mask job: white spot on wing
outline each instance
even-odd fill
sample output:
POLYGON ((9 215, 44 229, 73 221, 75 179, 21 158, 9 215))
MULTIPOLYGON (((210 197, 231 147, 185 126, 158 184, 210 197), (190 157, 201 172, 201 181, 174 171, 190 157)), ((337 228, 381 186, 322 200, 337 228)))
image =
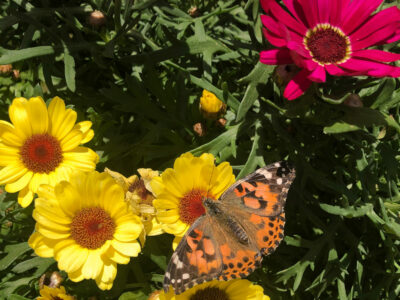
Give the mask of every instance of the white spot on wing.
POLYGON ((190 278, 190 275, 187 273, 183 273, 182 275, 182 279, 185 280, 190 278))

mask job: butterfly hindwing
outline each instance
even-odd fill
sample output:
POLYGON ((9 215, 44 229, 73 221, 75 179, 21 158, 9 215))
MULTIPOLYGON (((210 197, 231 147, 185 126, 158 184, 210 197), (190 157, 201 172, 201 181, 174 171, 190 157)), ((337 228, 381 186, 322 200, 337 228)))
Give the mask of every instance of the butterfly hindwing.
POLYGON ((228 280, 236 278, 245 277, 253 271, 255 267, 260 265, 262 257, 260 253, 257 249, 256 245, 244 244, 240 243, 226 228, 226 224, 222 223, 215 216, 204 215, 195 221, 195 223, 188 230, 172 256, 167 269, 164 279, 164 290, 168 290, 170 285, 173 287, 176 294, 181 293, 188 288, 206 281, 210 281, 214 279, 223 280, 228 280))

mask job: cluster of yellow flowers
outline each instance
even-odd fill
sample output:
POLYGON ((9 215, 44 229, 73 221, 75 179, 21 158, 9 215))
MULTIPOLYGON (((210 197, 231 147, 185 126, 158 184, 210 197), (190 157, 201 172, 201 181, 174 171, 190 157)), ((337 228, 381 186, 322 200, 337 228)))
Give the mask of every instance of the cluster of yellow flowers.
MULTIPOLYGON (((33 217, 36 222, 35 230, 28 242, 38 256, 54 258, 58 263, 58 268, 66 272, 71 280, 76 282, 86 279, 94 279, 100 289, 110 289, 116 276, 118 264, 126 264, 140 253, 147 236, 158 235, 166 232, 175 235, 173 245, 174 249, 188 228, 205 211, 200 201, 204 195, 217 199, 235 180, 231 167, 227 161, 215 166, 214 155, 206 153, 196 158, 190 153, 186 153, 177 158, 173 167, 160 173, 149 169, 138 169, 139 176, 134 175, 127 178, 106 168, 104 172, 94 171, 99 157, 92 149, 80 146, 90 141, 94 135, 91 121, 76 122, 78 113, 66 107, 64 101, 56 96, 50 101, 48 107, 41 97, 14 99, 9 109, 10 122, 0 121, 0 182, 8 193, 18 192, 18 202, 23 207, 30 205, 35 195, 33 217)), ((193 295, 221 292, 228 299, 270 299, 263 295, 262 288, 242 279, 228 282, 214 281, 197 286, 178 296, 174 295, 173 291, 157 293, 152 299, 193 299, 193 295)), ((74 299, 61 287, 46 287, 41 290, 42 299, 74 299)))

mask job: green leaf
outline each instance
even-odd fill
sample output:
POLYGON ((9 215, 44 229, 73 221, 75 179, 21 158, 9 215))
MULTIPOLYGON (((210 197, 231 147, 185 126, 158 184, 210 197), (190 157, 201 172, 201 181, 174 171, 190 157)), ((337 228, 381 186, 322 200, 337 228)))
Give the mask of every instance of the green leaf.
POLYGON ((373 205, 369 203, 359 207, 350 206, 350 207, 345 208, 338 206, 331 205, 323 203, 319 203, 320 207, 325 211, 331 214, 335 215, 339 215, 348 218, 355 218, 359 217, 364 216, 373 210, 373 205))
POLYGON ((65 45, 64 50, 64 66, 66 83, 68 88, 71 92, 75 92, 76 88, 75 77, 76 73, 75 68, 75 61, 73 57, 70 53, 67 47, 65 45))
POLYGON ((250 73, 250 74, 240 80, 242 82, 248 82, 249 84, 242 100, 239 107, 236 119, 236 122, 240 122, 245 116, 248 111, 257 99, 259 95, 258 89, 260 84, 265 84, 270 76, 273 70, 273 66, 268 66, 259 62, 258 62, 254 68, 250 73))
POLYGON ((0 260, 0 272, 8 267, 20 256, 31 249, 26 241, 22 243, 11 245, 7 245, 4 250, 4 252, 8 254, 0 260))
POLYGON ((14 63, 18 61, 24 60, 35 57, 54 54, 55 52, 54 48, 51 46, 37 46, 39 47, 24 48, 26 49, 18 50, 6 50, 0 57, 0 64, 9 64, 14 63))
POLYGON ((134 300, 132 299, 139 300, 146 300, 148 299, 148 295, 146 295, 143 291, 139 290, 138 291, 128 292, 122 294, 118 299, 121 300, 134 300))

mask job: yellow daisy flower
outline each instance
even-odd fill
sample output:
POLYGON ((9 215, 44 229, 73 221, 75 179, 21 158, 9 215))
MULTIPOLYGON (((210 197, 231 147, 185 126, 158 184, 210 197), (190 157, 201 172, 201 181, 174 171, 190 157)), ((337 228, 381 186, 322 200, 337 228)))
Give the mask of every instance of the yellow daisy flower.
POLYGON ((40 296, 35 299, 40 300, 56 300, 54 299, 61 300, 75 300, 75 297, 71 296, 67 294, 65 288, 62 286, 58 288, 54 288, 46 286, 44 286, 40 291, 41 298, 40 296))
POLYGON ((18 201, 22 207, 27 207, 31 202, 41 183, 53 185, 62 180, 69 180, 71 171, 75 169, 86 171, 93 171, 99 158, 95 152, 88 148, 79 146, 93 139, 94 133, 90 128, 92 124, 89 120, 75 124, 77 117, 77 113, 71 109, 66 109, 63 100, 57 97, 52 99, 48 108, 41 97, 35 97, 28 100, 24 98, 15 98, 9 108, 9 114, 12 124, 6 121, 0 120, 0 185, 6 184, 5 190, 10 193, 19 192, 18 201))
POLYGON ((210 119, 215 119, 219 117, 221 115, 225 113, 226 109, 226 105, 219 99, 218 99, 216 95, 206 90, 203 90, 202 96, 200 99, 200 110, 203 116, 204 117, 210 119))
POLYGON ((32 215, 36 221, 35 231, 29 239, 28 243, 34 250, 36 254, 42 257, 53 257, 58 263, 58 268, 67 272, 70 279, 76 282, 85 279, 95 279, 100 289, 111 289, 117 270, 117 263, 127 264, 132 256, 137 256, 141 249, 140 245, 137 239, 144 228, 139 217, 134 214, 124 200, 124 190, 106 173, 99 173, 94 171, 89 173, 78 172, 72 176, 69 182, 63 180, 54 187, 47 185, 40 185, 38 192, 38 197, 35 202, 35 208, 32 215))
POLYGON ((175 160, 174 167, 166 169, 160 176, 152 178, 151 185, 154 194, 157 198, 152 202, 155 208, 158 221, 161 222, 163 230, 168 233, 176 235, 173 245, 175 249, 180 240, 193 222, 200 216, 205 213, 205 209, 202 203, 203 196, 213 199, 217 199, 228 187, 234 183, 235 179, 232 169, 228 162, 223 162, 216 167, 214 163, 214 155, 207 153, 203 154, 199 157, 195 157, 190 153, 185 153, 175 160))
POLYGON ((252 284, 250 281, 243 279, 236 279, 229 281, 218 281, 216 280, 197 285, 181 294, 175 295, 172 288, 166 293, 162 291, 155 300, 271 300, 268 296, 264 295, 262 286, 252 284))
POLYGON ((144 226, 145 234, 148 236, 153 236, 162 234, 164 232, 161 227, 161 223, 157 219, 155 215, 155 210, 152 204, 154 198, 150 184, 151 179, 159 175, 159 171, 154 171, 150 169, 141 168, 137 170, 140 176, 140 179, 137 175, 133 175, 128 178, 119 173, 106 168, 105 167, 105 172, 109 173, 120 186, 124 189, 125 195, 125 200, 128 202, 131 209, 134 213, 140 216, 144 226))

